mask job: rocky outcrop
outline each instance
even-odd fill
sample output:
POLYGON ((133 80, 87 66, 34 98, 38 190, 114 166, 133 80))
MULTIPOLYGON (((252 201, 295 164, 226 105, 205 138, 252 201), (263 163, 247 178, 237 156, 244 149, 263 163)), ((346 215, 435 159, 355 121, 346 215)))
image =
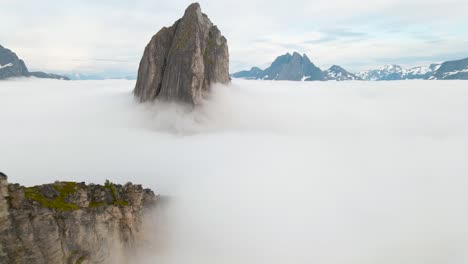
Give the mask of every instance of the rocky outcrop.
POLYGON ((23 60, 19 59, 17 55, 13 52, 11 50, 7 49, 0 45, 0 80, 15 77, 28 77, 45 78, 54 79, 69 80, 69 78, 64 76, 54 74, 50 74, 42 72, 29 72, 23 60))
POLYGON ((82 263, 114 263, 112 258, 121 257, 119 253, 125 251, 138 244, 142 235, 141 230, 144 215, 155 203, 157 198, 152 191, 130 183, 123 185, 117 185, 106 181, 105 185, 99 185, 70 182, 59 182, 31 187, 24 187, 17 184, 8 184, 6 175, 0 173, 0 263, 56 264, 69 263, 75 264, 82 263))
POLYGON ((164 100, 171 100, 187 102, 195 105, 200 103, 208 92, 212 83, 226 83, 230 82, 229 73, 229 56, 227 42, 217 27, 208 19, 207 15, 203 14, 198 3, 194 3, 187 8, 183 17, 177 21, 170 27, 164 27, 154 36, 146 47, 139 68, 136 86, 133 93, 141 102, 150 101, 160 98, 164 100))

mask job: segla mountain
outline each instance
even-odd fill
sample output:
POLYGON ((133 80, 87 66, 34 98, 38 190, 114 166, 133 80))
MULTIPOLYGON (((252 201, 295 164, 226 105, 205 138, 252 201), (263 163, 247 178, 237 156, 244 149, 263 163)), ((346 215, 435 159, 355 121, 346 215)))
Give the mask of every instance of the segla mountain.
POLYGON ((0 80, 15 77, 29 77, 44 78, 53 79, 70 80, 67 77, 58 75, 41 72, 29 72, 24 61, 18 58, 16 54, 10 50, 0 45, 0 80))
POLYGON ((164 100, 179 101, 195 105, 200 104, 209 92, 213 83, 226 83, 230 82, 229 71, 229 57, 227 41, 216 26, 210 21, 207 15, 202 13, 199 3, 193 3, 186 9, 183 17, 175 22, 171 27, 164 27, 154 36, 146 47, 140 63, 134 95, 142 102, 155 100, 157 98, 164 100))
POLYGON ((339 66, 335 65, 331 67, 326 71, 322 71, 319 67, 315 66, 305 54, 301 55, 295 51, 293 54, 287 53, 276 58, 269 68, 263 70, 257 67, 254 67, 250 70, 246 71, 242 71, 232 74, 232 77, 239 78, 261 80, 280 80, 303 81, 315 81, 336 80, 340 81, 345 80, 358 80, 359 78, 355 75, 346 71, 346 70, 339 66))

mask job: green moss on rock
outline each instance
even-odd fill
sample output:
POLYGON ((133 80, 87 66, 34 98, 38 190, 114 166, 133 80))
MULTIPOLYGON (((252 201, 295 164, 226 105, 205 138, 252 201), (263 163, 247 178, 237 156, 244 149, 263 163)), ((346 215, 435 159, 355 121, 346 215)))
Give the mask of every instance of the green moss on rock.
POLYGON ((68 203, 65 200, 68 195, 77 192, 77 184, 74 182, 63 182, 61 183, 56 183, 51 186, 60 194, 54 199, 50 199, 44 196, 40 191, 38 187, 31 187, 25 188, 25 197, 30 200, 35 201, 39 203, 44 207, 54 209, 58 211, 63 211, 76 210, 80 207, 74 204, 68 203))

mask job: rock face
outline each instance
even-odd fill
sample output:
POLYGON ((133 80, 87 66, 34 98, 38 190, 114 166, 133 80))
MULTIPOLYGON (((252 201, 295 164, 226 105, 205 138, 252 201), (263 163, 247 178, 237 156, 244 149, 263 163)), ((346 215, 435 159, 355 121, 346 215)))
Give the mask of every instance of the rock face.
POLYGON ((229 73, 229 56, 227 42, 218 29, 202 12, 199 3, 194 3, 187 8, 183 17, 177 21, 170 27, 161 29, 151 40, 146 47, 140 63, 134 95, 142 102, 151 101, 157 98, 187 102, 195 105, 200 103, 208 92, 212 83, 226 83, 230 82, 229 73))
POLYGON ((9 78, 14 77, 30 77, 54 79, 69 80, 67 77, 54 74, 50 74, 42 72, 29 72, 23 60, 19 59, 17 55, 13 52, 11 50, 7 49, 0 45, 0 80, 9 78))
POLYGON ((115 185, 109 182, 104 185, 85 185, 84 183, 62 182, 31 187, 24 187, 17 184, 8 184, 6 175, 0 173, 0 263, 56 264, 69 263, 114 263, 113 258, 138 243, 141 235, 140 231, 144 214, 155 204, 157 198, 152 191, 130 183, 123 185, 115 185))

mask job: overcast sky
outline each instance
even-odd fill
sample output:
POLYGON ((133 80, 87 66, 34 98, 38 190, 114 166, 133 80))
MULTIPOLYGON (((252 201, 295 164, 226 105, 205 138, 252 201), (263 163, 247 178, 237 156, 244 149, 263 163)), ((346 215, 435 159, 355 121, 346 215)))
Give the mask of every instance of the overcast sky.
MULTIPOLYGON (((352 71, 358 71, 393 63, 409 66, 426 64, 468 57, 468 0, 360 0, 329 0, 325 1, 297 0, 280 1, 251 0, 224 1, 220 0, 201 0, 201 8, 220 29, 227 39, 230 51, 231 72, 256 66, 265 67, 278 55, 295 51, 307 54, 315 64, 324 69, 336 63, 352 71)), ((158 0, 79 0, 69 1, 47 0, 36 1, 14 0, 0 0, 0 44, 15 51, 27 64, 30 69, 62 73, 76 72, 83 73, 104 73, 118 75, 134 75, 145 46, 153 35, 162 27, 171 25, 180 17, 191 1, 181 0, 162 1, 158 0)))

